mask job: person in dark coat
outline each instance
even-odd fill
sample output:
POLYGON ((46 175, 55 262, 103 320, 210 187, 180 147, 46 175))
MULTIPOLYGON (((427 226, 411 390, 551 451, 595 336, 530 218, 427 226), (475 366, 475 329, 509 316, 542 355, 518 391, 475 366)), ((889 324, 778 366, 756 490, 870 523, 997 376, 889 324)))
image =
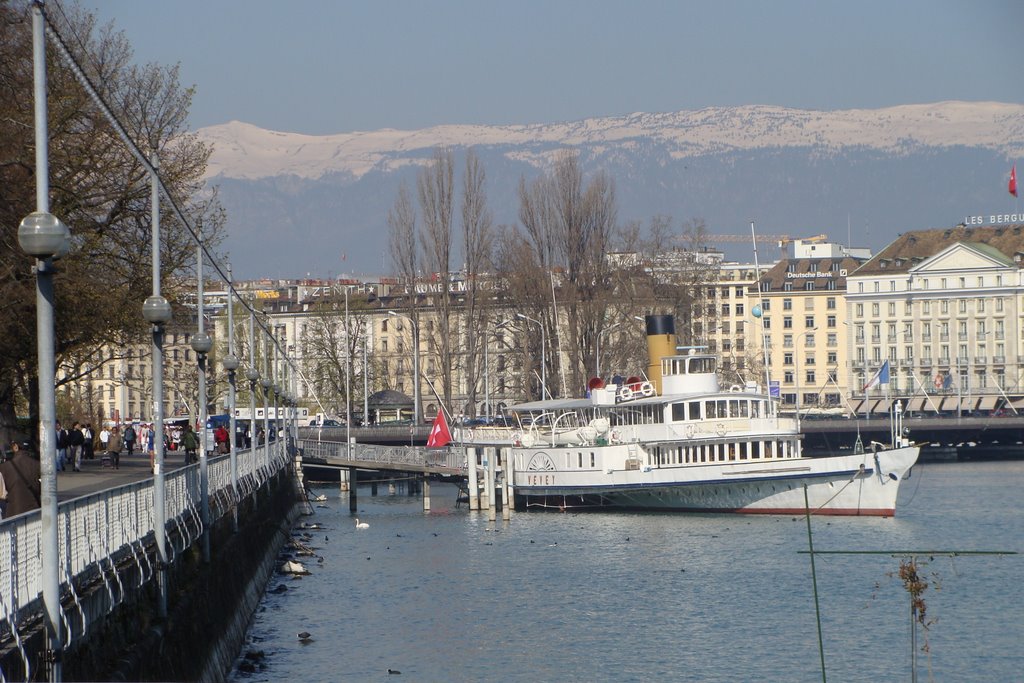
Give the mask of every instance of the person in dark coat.
POLYGON ((13 457, 0 465, 0 471, 7 493, 5 517, 10 517, 39 508, 41 503, 41 485, 40 481, 41 471, 39 459, 25 449, 21 449, 17 443, 12 443, 13 457))

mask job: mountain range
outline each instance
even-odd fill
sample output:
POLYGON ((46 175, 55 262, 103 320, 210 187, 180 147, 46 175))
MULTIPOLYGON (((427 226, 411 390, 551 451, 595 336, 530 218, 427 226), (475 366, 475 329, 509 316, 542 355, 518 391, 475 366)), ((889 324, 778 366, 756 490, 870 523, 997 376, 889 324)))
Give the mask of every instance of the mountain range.
MULTIPOLYGON (((486 170, 489 203, 496 224, 515 224, 518 215, 517 190, 521 176, 529 180, 545 170, 559 149, 577 149, 585 172, 603 170, 615 180, 620 222, 670 215, 676 224, 700 217, 714 234, 748 236, 754 220, 759 233, 807 236, 825 233, 838 242, 879 250, 903 231, 955 225, 971 215, 1019 212, 1019 203, 1006 191, 1010 167, 1024 151, 1024 104, 953 101, 875 109, 817 111, 754 105, 662 113, 642 113, 561 123, 501 126, 447 125, 412 131, 383 130, 314 136, 265 130, 239 121, 200 129, 196 134, 214 147, 206 181, 217 186, 228 215, 227 251, 238 278, 370 276, 391 273, 386 216, 403 181, 413 190, 416 176, 440 144, 454 149, 458 171, 464 151, 472 146, 486 170)), ((735 260, 752 260, 752 246, 741 241, 715 244, 735 260)), ((778 250, 761 257, 778 258, 778 250)))

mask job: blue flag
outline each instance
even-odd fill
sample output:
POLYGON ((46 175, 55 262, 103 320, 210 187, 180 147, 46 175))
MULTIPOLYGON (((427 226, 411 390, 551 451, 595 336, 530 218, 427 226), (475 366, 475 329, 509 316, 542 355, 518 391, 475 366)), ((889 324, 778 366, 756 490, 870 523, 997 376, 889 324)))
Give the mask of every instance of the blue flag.
POLYGON ((864 391, 868 391, 881 384, 889 384, 890 380, 889 371, 889 361, 887 359, 874 375, 865 385, 863 389, 864 391))

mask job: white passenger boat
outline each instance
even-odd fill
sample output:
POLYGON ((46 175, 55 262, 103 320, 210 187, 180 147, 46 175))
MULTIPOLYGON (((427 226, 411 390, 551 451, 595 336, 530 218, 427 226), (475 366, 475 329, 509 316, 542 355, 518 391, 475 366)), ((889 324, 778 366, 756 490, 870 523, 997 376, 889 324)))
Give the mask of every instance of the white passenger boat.
POLYGON ((899 487, 919 456, 919 447, 902 438, 902 417, 897 407, 891 431, 892 444, 873 443, 867 451, 830 457, 803 457, 796 419, 779 416, 776 400, 761 392, 756 383, 720 389, 716 373, 717 357, 695 348, 677 348, 671 316, 646 316, 649 357, 648 382, 592 387, 589 398, 524 403, 511 408, 522 426, 512 439, 514 496, 517 508, 546 507, 564 509, 609 507, 635 509, 780 514, 811 514, 893 516, 899 487))

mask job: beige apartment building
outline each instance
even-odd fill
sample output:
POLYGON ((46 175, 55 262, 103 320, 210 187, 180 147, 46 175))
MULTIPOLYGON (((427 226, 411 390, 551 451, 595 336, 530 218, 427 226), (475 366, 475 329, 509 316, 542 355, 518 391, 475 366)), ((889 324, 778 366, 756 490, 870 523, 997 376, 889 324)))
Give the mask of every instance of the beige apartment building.
POLYGON ((902 235, 848 277, 847 313, 852 333, 846 345, 850 360, 846 369, 847 381, 864 400, 862 410, 885 410, 889 404, 884 397, 900 397, 911 411, 988 411, 1024 394, 1024 373, 1021 366, 1024 323, 1024 225, 972 227, 961 225, 954 228, 907 232, 902 235), (887 395, 883 386, 865 394, 860 390, 884 362, 889 361, 890 382, 887 395))
POLYGON ((845 296, 848 276, 865 261, 861 250, 853 251, 835 245, 835 249, 821 250, 822 245, 816 245, 818 253, 813 258, 799 252, 774 264, 762 277, 761 306, 764 335, 769 351, 769 372, 772 382, 777 382, 783 410, 850 412, 848 398, 851 388, 845 370, 848 352, 845 296))

